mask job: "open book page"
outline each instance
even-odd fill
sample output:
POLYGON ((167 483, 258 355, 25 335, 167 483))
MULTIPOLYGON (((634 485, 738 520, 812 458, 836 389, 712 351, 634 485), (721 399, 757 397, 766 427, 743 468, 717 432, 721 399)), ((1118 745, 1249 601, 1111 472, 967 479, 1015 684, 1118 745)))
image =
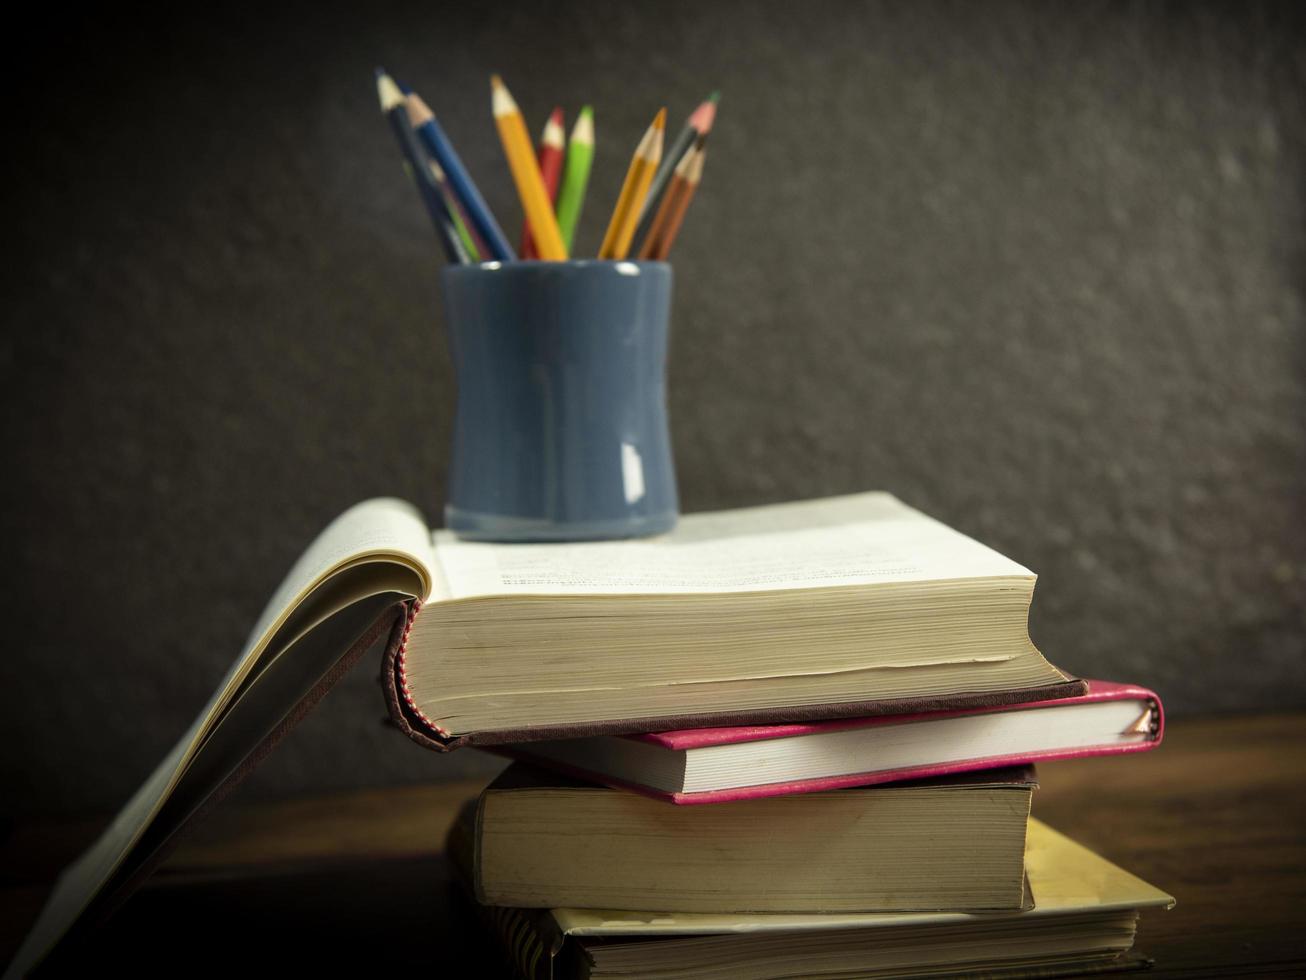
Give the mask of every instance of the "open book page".
MULTIPOLYGON (((252 749, 292 706, 284 695, 311 688, 331 658, 344 654, 349 638, 331 630, 330 650, 322 651, 299 642, 321 625, 364 600, 383 595, 408 595, 426 598, 434 587, 442 588, 437 571, 433 579, 429 531, 418 510, 401 501, 385 498, 367 501, 348 510, 323 531, 296 562, 259 619, 241 653, 195 721, 95 843, 79 860, 67 869, 5 977, 24 975, 43 958, 119 871, 202 752, 207 776, 194 790, 207 794, 239 760, 242 745, 252 749), (232 731, 220 729, 230 710, 245 704, 232 731), (259 680, 275 677, 277 682, 265 693, 259 680), (269 717, 252 717, 260 704, 269 717), (215 741, 219 729, 227 733, 215 741)), ((186 816, 203 801, 199 798, 182 801, 176 809, 186 816)))
POLYGON ((460 541, 446 530, 435 533, 436 550, 452 599, 491 595, 660 594, 749 592, 992 577, 1034 578, 1033 573, 987 547, 901 503, 887 492, 863 494, 684 516, 671 534, 649 539, 571 544, 534 544, 528 547, 460 541))
POLYGON ((257 621, 246 644, 246 654, 262 640, 277 623, 287 617, 310 590, 333 572, 360 561, 393 559, 396 563, 408 565, 420 576, 422 592, 417 596, 425 600, 432 590, 431 570, 434 565, 429 531, 420 512, 409 503, 393 498, 375 498, 353 506, 332 522, 309 546, 292 567, 257 621))

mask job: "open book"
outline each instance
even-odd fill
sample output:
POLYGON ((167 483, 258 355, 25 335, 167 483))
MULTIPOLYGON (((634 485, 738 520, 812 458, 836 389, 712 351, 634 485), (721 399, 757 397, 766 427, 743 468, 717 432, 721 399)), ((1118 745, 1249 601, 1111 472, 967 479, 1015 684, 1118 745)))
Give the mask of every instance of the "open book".
POLYGON ((1026 624, 1034 574, 882 492, 684 517, 674 533, 655 539, 577 544, 502 545, 460 542, 446 532, 431 533, 417 509, 393 498, 362 502, 333 522, 298 560, 258 620, 242 652, 200 716, 92 848, 66 872, 7 975, 28 973, 75 927, 105 915, 158 862, 176 831, 225 794, 353 663, 371 651, 382 655, 390 714, 411 738, 433 749, 708 725, 792 721, 1029 701, 1082 694, 1085 686, 1052 667, 1029 641, 1026 624))

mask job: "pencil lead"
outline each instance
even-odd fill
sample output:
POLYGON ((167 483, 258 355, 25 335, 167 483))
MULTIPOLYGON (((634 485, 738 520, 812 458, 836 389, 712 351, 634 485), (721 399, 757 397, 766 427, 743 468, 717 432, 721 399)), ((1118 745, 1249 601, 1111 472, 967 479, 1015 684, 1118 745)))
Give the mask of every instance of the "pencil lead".
POLYGON ((687 123, 700 133, 704 135, 710 131, 713 125, 718 104, 710 98, 698 106, 690 116, 687 123))
POLYGON ((591 106, 585 105, 580 111, 572 130, 571 138, 573 142, 577 141, 587 144, 594 144, 594 134, 593 111, 591 106))
POLYGON ((492 94, 492 113, 497 118, 501 116, 513 114, 519 112, 518 105, 499 75, 495 74, 491 76, 492 94))
POLYGON ((707 100, 715 104, 719 103, 720 97, 720 90, 713 90, 709 96, 707 100))
POLYGON ((383 112, 388 112, 396 106, 404 102, 404 97, 393 79, 387 74, 383 72, 376 77, 377 91, 383 112))
POLYGON ((540 141, 542 145, 561 149, 565 144, 564 114, 561 107, 557 107, 553 111, 546 122, 540 141))
POLYGON ((664 130, 667 111, 665 107, 661 108, 653 121, 653 128, 657 130, 664 130))

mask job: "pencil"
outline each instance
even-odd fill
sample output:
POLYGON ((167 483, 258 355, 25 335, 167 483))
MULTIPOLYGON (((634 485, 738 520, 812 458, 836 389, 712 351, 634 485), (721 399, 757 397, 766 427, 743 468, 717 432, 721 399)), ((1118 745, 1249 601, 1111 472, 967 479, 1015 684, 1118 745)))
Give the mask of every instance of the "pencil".
POLYGON ((594 131, 592 107, 587 105, 582 108, 572 130, 567 149, 561 185, 557 200, 556 213, 560 232, 569 255, 572 251, 575 233, 584 200, 594 154, 594 131))
MULTIPOLYGON (((545 126, 540 140, 537 157, 542 179, 551 205, 556 200, 563 163, 563 150, 565 139, 563 111, 561 107, 555 107, 545 126)), ((531 233, 529 222, 523 222, 521 253, 523 259, 539 258, 531 233)))
POLYGON ((449 212, 447 203, 427 164, 426 158, 404 110, 404 97, 395 81, 382 69, 378 68, 375 73, 378 95, 383 113, 391 126, 404 158, 405 169, 415 183, 449 261, 457 263, 467 263, 474 260, 457 233, 454 223, 454 216, 449 212))
POLYGON ((515 253, 447 136, 424 101, 415 92, 406 96, 405 105, 411 124, 426 147, 446 176, 449 185, 471 224, 486 246, 488 257, 503 261, 515 260, 515 253))
POLYGON ((469 228, 461 207, 452 191, 449 187, 444 173, 436 162, 428 159, 429 169, 438 187, 452 222, 455 231, 468 253, 472 262, 480 262, 482 254, 487 254, 484 245, 469 228))
POLYGON ((648 194, 643 205, 633 241, 641 242, 646 239, 657 210, 670 183, 674 172, 683 157, 698 139, 707 135, 712 128, 720 95, 719 91, 715 91, 690 114, 684 127, 666 152, 650 185, 648 194))
POLYGON ((665 261, 678 234, 690 203, 701 180, 705 160, 704 137, 700 137, 695 146, 685 155, 675 171, 672 182, 655 217, 647 239, 638 258, 659 261, 665 261))
POLYGON ((527 132, 524 120, 512 96, 498 75, 491 75, 492 110, 512 175, 541 259, 553 261, 566 260, 567 256, 553 211, 552 204, 544 184, 527 132))
POLYGON ((624 259, 628 252, 638 218, 640 208, 648 190, 649 184, 660 159, 665 125, 666 111, 664 107, 659 112, 639 143, 628 170, 598 255, 599 259, 624 259))

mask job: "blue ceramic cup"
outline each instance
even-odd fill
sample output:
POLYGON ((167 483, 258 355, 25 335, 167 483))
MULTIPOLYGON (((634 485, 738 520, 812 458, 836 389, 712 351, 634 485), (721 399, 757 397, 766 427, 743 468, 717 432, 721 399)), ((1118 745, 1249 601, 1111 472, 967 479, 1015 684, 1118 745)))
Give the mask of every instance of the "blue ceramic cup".
POLYGON ((666 262, 563 261, 448 265, 441 274, 446 325, 456 373, 457 401, 445 525, 465 539, 507 541, 595 540, 650 535, 671 530, 678 517, 678 502, 666 411, 665 378, 672 271, 666 262))

